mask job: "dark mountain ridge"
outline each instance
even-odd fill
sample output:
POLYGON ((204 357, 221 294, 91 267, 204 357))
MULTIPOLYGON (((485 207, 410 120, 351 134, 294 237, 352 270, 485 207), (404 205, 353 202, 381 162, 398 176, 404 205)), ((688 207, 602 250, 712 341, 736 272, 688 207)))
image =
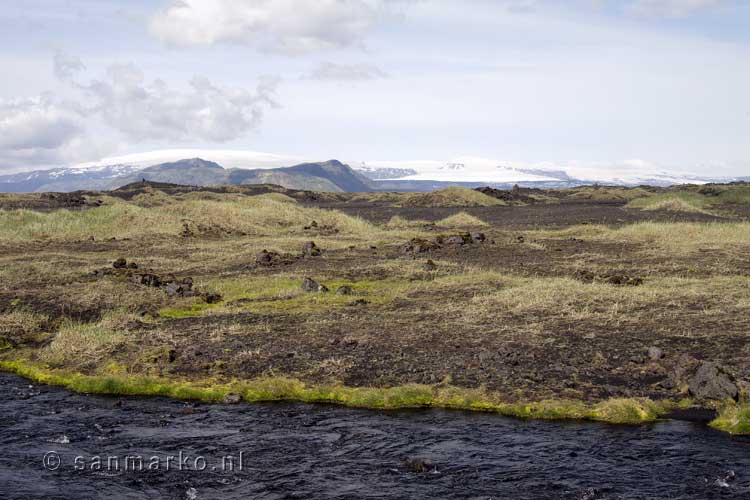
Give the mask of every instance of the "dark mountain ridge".
POLYGON ((201 186, 240 185, 251 184, 275 184, 292 189, 331 192, 367 192, 375 189, 371 180, 337 160, 301 164, 297 166, 266 169, 226 169, 217 163, 197 158, 192 158, 152 166, 140 169, 125 165, 119 165, 93 169, 57 169, 0 176, 0 192, 69 192, 89 189, 94 190, 114 189, 127 184, 143 180, 165 183, 201 186))

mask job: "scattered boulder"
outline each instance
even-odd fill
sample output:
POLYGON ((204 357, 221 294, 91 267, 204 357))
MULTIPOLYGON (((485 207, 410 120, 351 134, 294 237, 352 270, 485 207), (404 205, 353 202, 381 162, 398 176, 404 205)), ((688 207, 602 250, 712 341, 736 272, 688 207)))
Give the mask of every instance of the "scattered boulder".
POLYGON ((222 296, 221 295, 217 293, 210 292, 202 295, 203 298, 206 303, 211 304, 217 303, 221 301, 222 300, 222 296))
POLYGON ((183 227, 180 233, 180 237, 187 238, 194 237, 195 235, 194 231, 191 228, 188 222, 183 221, 183 227))
POLYGON ((600 276, 599 279, 604 282, 615 285, 624 286, 640 286, 643 282, 642 278, 638 277, 630 277, 626 275, 618 274, 614 274, 610 275, 600 276))
POLYGON ((321 255, 321 249, 312 241, 308 241, 310 242, 305 243, 303 247, 302 252, 303 256, 308 257, 313 257, 321 255))
POLYGON ((192 288, 193 284, 192 278, 187 277, 181 280, 171 280, 165 284, 164 289, 167 294, 171 296, 178 296, 183 297, 192 296, 196 295, 192 288))
POLYGON ((596 277, 596 276, 593 272, 586 270, 577 270, 573 276, 574 279, 582 282, 588 284, 593 283, 596 277))
POLYGON ((352 287, 347 285, 342 285, 344 286, 340 286, 336 289, 336 293, 340 295, 352 295, 353 293, 353 289, 352 287))
POLYGON ((143 273, 139 274, 132 275, 132 281, 138 284, 151 287, 161 287, 162 283, 160 276, 152 273, 143 273))
POLYGON ((404 460, 404 466, 411 471, 417 473, 426 473, 437 472, 437 467, 428 459, 416 457, 414 458, 408 458, 404 460))
POLYGON ((664 356, 663 350, 655 346, 653 346, 648 349, 648 357, 653 361, 657 361, 663 358, 664 356))
POLYGON ((369 304, 369 303, 367 300, 363 299, 360 298, 348 303, 347 305, 350 306, 361 306, 369 304))
POLYGON ((414 238, 401 246, 400 251, 404 254, 414 254, 430 252, 441 248, 445 245, 456 245, 461 246, 476 243, 482 243, 486 241, 486 235, 480 232, 472 233, 467 232, 455 234, 439 236, 432 241, 421 238, 414 238))
POLYGON ((305 277, 301 286, 302 290, 309 293, 320 292, 327 292, 330 290, 324 285, 320 284, 314 280, 308 277, 305 277))
POLYGON ((733 376, 724 368, 712 362, 703 362, 689 381, 689 393, 694 397, 700 400, 724 400, 729 399, 738 400, 739 392, 733 376))
POLYGON ((126 259, 121 257, 117 259, 112 263, 112 267, 116 269, 124 269, 127 267, 127 263, 126 259))
POLYGON ((435 264, 433 260, 429 259, 422 266, 423 270, 430 272, 434 271, 437 269, 437 265, 435 264))
POLYGON ((326 224, 319 224, 315 221, 313 221, 308 225, 303 227, 304 230, 309 231, 314 230, 322 235, 330 235, 339 233, 339 229, 334 226, 326 224))
MULTIPOLYGON (((149 272, 144 272, 130 275, 130 280, 137 284, 149 287, 160 288, 164 290, 169 296, 188 297, 199 295, 193 288, 193 280, 189 277, 178 279, 172 276, 162 277, 156 274, 149 272)), ((221 299, 221 295, 208 293, 201 296, 209 303, 217 302, 221 299)))
POLYGON ((599 283, 605 283, 618 286, 638 286, 643 284, 643 279, 636 276, 630 276, 619 273, 609 273, 600 275, 588 270, 578 270, 573 274, 573 278, 584 283, 589 284, 596 282, 599 283))
POLYGON ((439 244, 425 239, 419 238, 414 238, 409 241, 401 246, 400 249, 401 253, 406 254, 416 254, 430 252, 438 249, 442 247, 439 244))
POLYGON ((255 260, 257 265, 264 266, 270 266, 276 263, 280 259, 280 255, 276 252, 270 252, 264 249, 256 255, 255 260))
POLYGON ((473 239, 471 234, 467 232, 468 233, 461 233, 453 235, 444 236, 438 237, 437 241, 439 244, 452 245, 462 245, 474 243, 474 239, 473 239))
POLYGON ((233 393, 229 393, 225 395, 224 399, 224 403, 227 404, 236 404, 242 401, 242 396, 239 394, 233 393))

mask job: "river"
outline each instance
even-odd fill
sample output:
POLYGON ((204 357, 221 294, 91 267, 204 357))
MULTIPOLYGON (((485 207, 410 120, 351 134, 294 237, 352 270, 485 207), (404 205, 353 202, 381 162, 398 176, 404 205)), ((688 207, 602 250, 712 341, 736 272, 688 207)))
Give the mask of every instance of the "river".
POLYGON ((750 498, 750 438, 729 436, 696 423, 672 420, 636 427, 580 422, 525 421, 488 414, 429 409, 425 410, 381 412, 296 403, 209 405, 155 398, 128 398, 81 395, 59 388, 34 385, 14 375, 0 373, 0 498, 7 499, 250 499, 468 498, 475 499, 675 499, 750 498))

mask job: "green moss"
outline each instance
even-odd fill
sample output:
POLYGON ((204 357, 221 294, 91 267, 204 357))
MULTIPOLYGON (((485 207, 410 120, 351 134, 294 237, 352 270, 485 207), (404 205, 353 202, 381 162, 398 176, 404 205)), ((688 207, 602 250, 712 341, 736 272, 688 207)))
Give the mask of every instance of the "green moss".
MULTIPOLYGON (((533 403, 502 403, 496 394, 489 393, 482 389, 467 389, 449 386, 434 386, 411 384, 388 388, 329 386, 309 386, 298 380, 280 377, 218 383, 211 381, 200 382, 131 375, 124 375, 119 366, 107 371, 118 374, 96 376, 51 369, 22 360, 0 361, 0 369, 13 372, 39 383, 62 386, 77 392, 103 394, 158 396, 214 402, 220 402, 230 393, 240 394, 246 402, 293 400, 314 403, 334 403, 352 407, 383 409, 438 407, 489 412, 521 418, 594 420, 620 424, 631 424, 655 421, 663 410, 655 402, 643 399, 618 399, 605 401, 591 408, 580 401, 550 400, 533 403)), ((750 410, 744 408, 740 413, 746 426, 750 410)), ((733 430, 745 429, 734 425, 733 430)))
POLYGON ((201 387, 188 382, 169 381, 155 378, 127 375, 111 375, 96 376, 49 369, 20 360, 0 361, 0 369, 13 372, 38 383, 61 386, 76 392, 102 394, 162 396, 180 399, 192 399, 212 402, 221 401, 229 391, 227 387, 201 387))
POLYGON ((750 406, 731 403, 720 409, 718 417, 709 424, 712 427, 732 434, 741 435, 750 435, 750 406))
POLYGON ((160 309, 158 313, 160 317, 172 319, 176 319, 188 317, 194 317, 202 315, 206 311, 217 306, 220 304, 210 304, 203 302, 195 302, 183 307, 168 307, 160 309))
POLYGON ((596 420, 620 424, 636 424, 655 421, 664 413, 664 409, 651 400, 645 399, 631 399, 621 398, 608 400, 600 403, 594 408, 592 418, 596 420))
POLYGON ((161 309, 158 314, 165 318, 180 318, 201 316, 208 311, 217 312, 227 312, 239 308, 258 313, 307 313, 325 308, 342 307, 358 298, 365 298, 369 303, 379 304, 389 302, 410 283, 402 280, 375 280, 351 281, 318 279, 331 290, 326 293, 306 293, 301 288, 302 278, 277 276, 264 278, 244 278, 224 280, 216 280, 208 282, 206 287, 221 294, 224 300, 217 304, 208 304, 201 302, 199 298, 191 299, 181 306, 173 306, 161 309), (337 288, 345 285, 352 286, 353 295, 342 295, 334 293, 337 288))

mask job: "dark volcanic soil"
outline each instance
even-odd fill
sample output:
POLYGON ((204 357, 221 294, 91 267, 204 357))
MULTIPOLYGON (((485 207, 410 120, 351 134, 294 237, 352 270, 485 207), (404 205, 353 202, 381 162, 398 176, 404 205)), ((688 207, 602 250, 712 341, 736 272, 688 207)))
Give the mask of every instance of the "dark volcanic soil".
MULTIPOLYGON (((600 202, 584 201, 564 201, 559 204, 545 205, 476 207, 413 207, 403 208, 383 205, 340 203, 317 203, 316 206, 335 209, 378 223, 385 223, 394 216, 400 216, 406 219, 415 220, 437 221, 460 212, 465 212, 497 227, 522 229, 527 228, 556 228, 582 224, 602 224, 615 226, 642 221, 669 222, 705 222, 726 220, 728 218, 696 213, 657 211, 647 212, 637 209, 625 208, 625 202, 600 202)), ((738 217, 746 219, 748 214, 738 213, 738 217)))

